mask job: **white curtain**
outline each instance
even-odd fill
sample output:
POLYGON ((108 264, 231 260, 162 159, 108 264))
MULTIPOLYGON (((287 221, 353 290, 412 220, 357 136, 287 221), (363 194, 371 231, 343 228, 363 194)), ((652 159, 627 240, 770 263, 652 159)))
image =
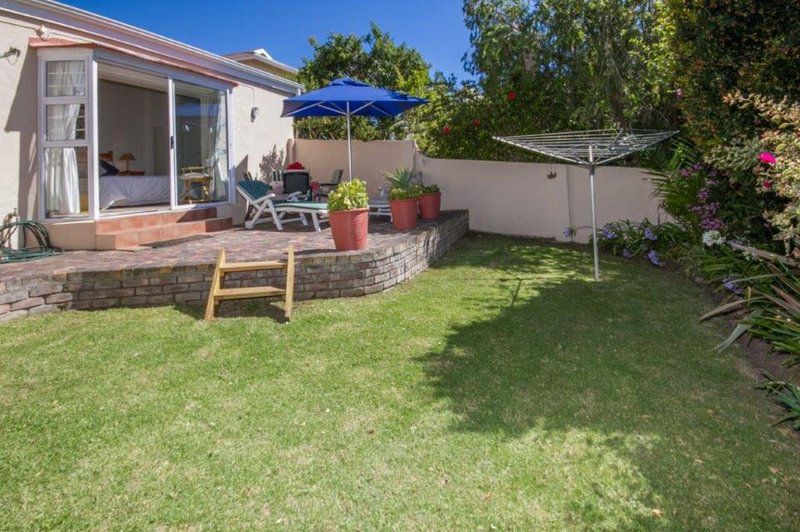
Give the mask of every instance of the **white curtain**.
POLYGON ((79 187, 78 164, 75 148, 47 148, 45 152, 45 156, 47 176, 47 213, 63 215, 80 213, 80 196, 79 187))
MULTIPOLYGON (((79 169, 75 148, 66 148, 49 148, 45 149, 47 211, 55 214, 80 214, 79 169)), ((81 61, 54 61, 47 64, 48 76, 47 96, 75 96, 85 94, 85 63, 81 61)), ((47 140, 76 140, 77 124, 81 108, 81 104, 47 105, 47 140)))
POLYGON ((224 93, 218 92, 216 121, 213 131, 215 136, 211 139, 211 147, 213 150, 212 162, 214 170, 214 199, 221 200, 227 199, 229 178, 227 148, 227 111, 224 93))

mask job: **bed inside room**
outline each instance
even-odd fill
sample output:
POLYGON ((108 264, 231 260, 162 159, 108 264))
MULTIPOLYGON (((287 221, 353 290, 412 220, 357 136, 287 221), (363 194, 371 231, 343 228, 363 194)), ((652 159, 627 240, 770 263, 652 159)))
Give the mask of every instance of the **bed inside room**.
MULTIPOLYGON (((124 209, 170 207, 169 120, 168 83, 166 78, 102 62, 98 66, 98 140, 99 164, 99 207, 102 213, 111 213, 124 209)), ((81 185, 81 204, 87 204, 87 184, 84 179, 81 185)))

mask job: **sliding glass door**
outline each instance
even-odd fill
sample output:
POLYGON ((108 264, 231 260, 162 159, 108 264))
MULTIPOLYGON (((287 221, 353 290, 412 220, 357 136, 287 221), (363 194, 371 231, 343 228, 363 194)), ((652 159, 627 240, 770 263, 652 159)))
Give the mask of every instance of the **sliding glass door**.
POLYGON ((122 212, 120 208, 187 207, 197 204, 231 202, 229 135, 229 100, 231 93, 227 84, 191 73, 157 65, 105 50, 71 49, 42 49, 38 51, 39 97, 38 137, 39 171, 39 210, 41 218, 95 218, 122 212))
POLYGON ((228 129, 226 92, 181 81, 174 81, 174 149, 177 204, 186 204, 227 201, 229 196, 228 129))

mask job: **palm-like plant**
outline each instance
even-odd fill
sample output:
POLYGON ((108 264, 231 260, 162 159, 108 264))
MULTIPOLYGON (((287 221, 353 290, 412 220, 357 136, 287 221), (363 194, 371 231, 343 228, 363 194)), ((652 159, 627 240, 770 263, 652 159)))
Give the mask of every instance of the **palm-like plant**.
POLYGON ((383 172, 384 177, 389 184, 391 189, 409 189, 413 184, 413 173, 411 169, 403 166, 398 166, 393 172, 383 172))

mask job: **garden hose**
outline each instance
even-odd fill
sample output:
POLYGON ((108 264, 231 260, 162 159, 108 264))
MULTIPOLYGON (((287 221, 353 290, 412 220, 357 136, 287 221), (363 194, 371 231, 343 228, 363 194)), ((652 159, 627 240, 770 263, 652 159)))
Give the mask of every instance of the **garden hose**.
POLYGON ((16 216, 15 212, 6 217, 0 229, 0 263, 22 262, 35 260, 56 254, 63 253, 61 249, 52 246, 47 229, 40 222, 31 220, 20 220, 12 221, 16 216), (12 249, 11 244, 13 235, 18 233, 22 236, 19 249, 12 249), (29 247, 28 242, 31 237, 35 240, 35 245, 29 247))

